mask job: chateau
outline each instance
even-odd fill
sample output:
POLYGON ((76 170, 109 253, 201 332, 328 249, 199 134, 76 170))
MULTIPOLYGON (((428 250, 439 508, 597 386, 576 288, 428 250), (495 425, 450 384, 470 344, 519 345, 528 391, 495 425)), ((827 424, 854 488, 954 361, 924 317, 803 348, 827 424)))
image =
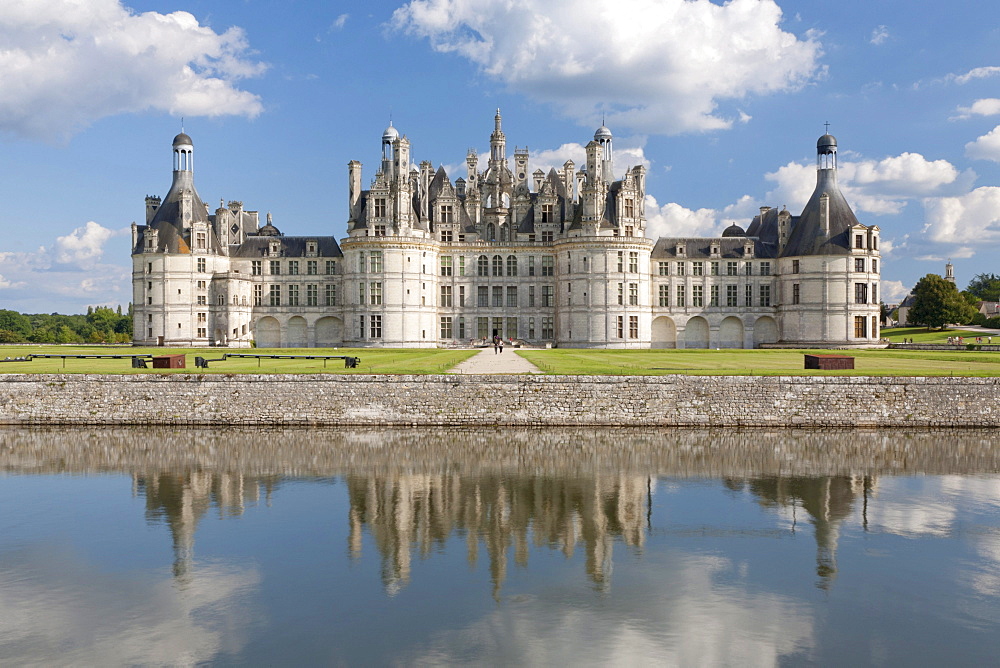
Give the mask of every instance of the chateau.
POLYGON ((642 165, 615 172, 612 131, 602 125, 586 147, 586 164, 528 173, 529 151, 516 147, 510 161, 498 109, 485 162, 472 150, 466 156, 466 173, 453 181, 443 169, 412 161, 410 140, 390 124, 381 138, 381 162, 366 189, 360 161, 348 163, 349 208, 345 236, 288 236, 235 200, 211 212, 195 190, 193 140, 182 132, 173 139, 173 182, 165 198, 147 196, 145 225, 132 224, 134 343, 138 345, 202 345, 278 347, 432 347, 458 345, 498 335, 536 345, 608 348, 749 348, 767 344, 799 346, 870 346, 879 340, 879 229, 860 224, 837 186, 837 141, 827 133, 817 141, 817 188, 799 217, 764 206, 745 230, 734 223, 720 237, 647 239, 644 205, 646 170, 642 165))

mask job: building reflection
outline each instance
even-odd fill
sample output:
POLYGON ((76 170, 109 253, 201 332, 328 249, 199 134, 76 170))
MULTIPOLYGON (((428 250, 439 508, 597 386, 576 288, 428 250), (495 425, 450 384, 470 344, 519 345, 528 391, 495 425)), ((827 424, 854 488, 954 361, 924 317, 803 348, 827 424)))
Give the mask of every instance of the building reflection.
POLYGON ((617 538, 633 549, 643 547, 650 503, 650 478, 636 475, 561 478, 538 475, 513 476, 505 475, 468 476, 455 473, 436 474, 352 475, 346 477, 350 502, 349 550, 353 558, 361 558, 363 533, 367 528, 380 555, 382 579, 387 591, 394 593, 409 582, 414 551, 424 558, 456 532, 465 537, 468 563, 475 565, 485 551, 495 596, 499 593, 508 572, 508 554, 512 552, 515 564, 527 567, 529 546, 546 546, 560 550, 569 558, 579 546, 584 550, 586 574, 598 588, 608 587, 611 572, 613 544, 617 538))
POLYGON ((854 512, 856 504, 860 498, 862 505, 862 524, 867 529, 867 506, 868 500, 876 485, 876 478, 872 476, 789 477, 771 477, 741 480, 729 478, 725 480, 726 487, 736 490, 747 489, 764 507, 777 507, 790 510, 794 529, 798 520, 797 509, 805 510, 814 529, 817 549, 816 562, 817 586, 825 590, 829 589, 837 575, 837 551, 842 525, 854 512))
POLYGON ((276 475, 258 477, 239 474, 193 471, 181 473, 165 472, 133 474, 133 495, 145 497, 147 522, 166 523, 172 535, 174 556, 173 573, 181 581, 185 581, 190 571, 194 556, 194 537, 199 522, 210 510, 215 509, 221 517, 235 517, 241 515, 247 505, 259 503, 262 497, 270 504, 271 495, 282 478, 276 475))

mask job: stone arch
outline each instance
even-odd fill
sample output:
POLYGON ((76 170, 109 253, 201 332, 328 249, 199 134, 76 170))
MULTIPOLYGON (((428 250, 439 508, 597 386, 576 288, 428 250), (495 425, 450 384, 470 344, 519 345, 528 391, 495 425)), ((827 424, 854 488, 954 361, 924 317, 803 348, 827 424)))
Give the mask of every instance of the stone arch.
POLYGON ((258 320, 254 330, 256 346, 262 348, 281 347, 280 324, 274 317, 266 316, 258 320))
POLYGON ((774 319, 768 316, 763 316, 758 318, 754 325, 754 347, 758 347, 763 343, 774 343, 778 341, 778 329, 777 324, 774 319))
POLYGON ((738 317, 730 316, 724 319, 721 324, 719 330, 719 348, 742 348, 744 339, 744 324, 738 317))
POLYGON ((294 347, 299 348, 308 346, 308 327, 305 319, 301 316, 293 316, 288 320, 286 331, 286 338, 287 340, 286 347, 294 347))
POLYGON ((677 330, 676 325, 670 317, 666 316, 661 316, 653 319, 651 334, 652 339, 651 348, 676 348, 677 340, 677 330))
POLYGON ((315 323, 315 329, 316 347, 337 347, 343 344, 343 327, 342 322, 339 318, 333 317, 322 317, 315 323))
POLYGON ((700 316, 696 316, 689 319, 686 324, 684 334, 685 348, 709 348, 709 326, 707 320, 700 316))

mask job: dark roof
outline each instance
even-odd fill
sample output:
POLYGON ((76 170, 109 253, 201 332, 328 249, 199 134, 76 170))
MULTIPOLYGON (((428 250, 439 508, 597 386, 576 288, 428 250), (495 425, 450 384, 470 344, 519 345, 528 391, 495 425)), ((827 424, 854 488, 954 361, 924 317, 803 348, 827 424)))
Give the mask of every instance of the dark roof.
POLYGON ((685 249, 684 259, 704 260, 709 259, 730 259, 745 258, 744 243, 749 240, 754 244, 754 258, 769 259, 776 257, 776 247, 771 244, 763 243, 759 240, 742 237, 682 238, 662 237, 657 240, 651 255, 653 259, 677 259, 676 247, 681 244, 685 249), (718 256, 712 256, 710 252, 712 244, 718 244, 720 252, 718 256))
POLYGON ((256 236, 249 236, 241 245, 229 247, 231 257, 254 258, 262 258, 268 255, 271 243, 275 241, 281 245, 282 257, 306 257, 306 241, 317 241, 317 255, 321 257, 342 257, 343 254, 336 239, 331 236, 286 236, 278 237, 256 236))
POLYGON ((742 228, 734 223, 723 231, 722 236, 725 237, 739 237, 746 236, 746 232, 742 228))
POLYGON ((183 132, 179 133, 181 134, 176 135, 172 142, 172 146, 176 146, 185 144, 193 146, 193 142, 190 136, 183 132))
POLYGON ((816 255, 837 255, 850 253, 850 228, 860 224, 837 185, 836 169, 819 169, 817 173, 817 183, 815 191, 806 205, 797 223, 792 229, 782 255, 782 257, 816 255), (828 232, 824 231, 821 224, 821 199, 824 195, 828 196, 828 232))

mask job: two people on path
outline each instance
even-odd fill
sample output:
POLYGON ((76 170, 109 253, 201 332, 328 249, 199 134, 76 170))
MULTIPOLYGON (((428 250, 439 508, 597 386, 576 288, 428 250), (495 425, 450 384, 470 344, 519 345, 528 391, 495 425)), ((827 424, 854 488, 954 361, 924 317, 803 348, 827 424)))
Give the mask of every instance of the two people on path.
POLYGON ((504 342, 502 338, 498 334, 494 334, 493 341, 495 354, 502 353, 503 351, 504 342))

